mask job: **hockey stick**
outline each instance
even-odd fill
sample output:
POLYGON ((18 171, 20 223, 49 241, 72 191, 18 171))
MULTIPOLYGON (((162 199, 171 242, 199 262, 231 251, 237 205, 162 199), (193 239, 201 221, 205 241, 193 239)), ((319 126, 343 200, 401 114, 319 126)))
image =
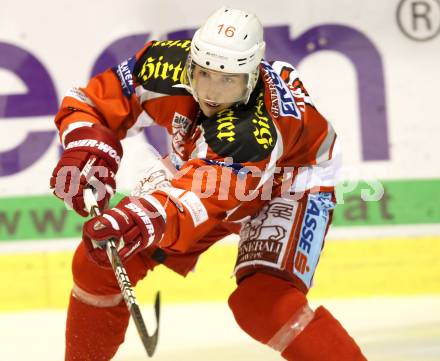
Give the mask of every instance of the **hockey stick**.
MULTIPOLYGON (((113 239, 106 240, 106 252, 111 264, 125 302, 134 322, 145 349, 149 357, 152 357, 155 351, 158 341, 159 324, 160 314, 160 293, 157 292, 155 300, 156 331, 150 336, 148 332, 138 304, 126 270, 118 253, 117 248, 113 239)), ((89 209, 92 216, 99 216, 100 212, 95 197, 91 188, 86 188, 84 191, 84 198, 87 208, 89 209)))

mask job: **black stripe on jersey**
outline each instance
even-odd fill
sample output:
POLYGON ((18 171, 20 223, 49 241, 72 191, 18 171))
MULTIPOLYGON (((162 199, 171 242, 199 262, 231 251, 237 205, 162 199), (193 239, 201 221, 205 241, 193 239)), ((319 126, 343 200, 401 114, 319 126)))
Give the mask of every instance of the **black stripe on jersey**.
POLYGON ((241 105, 228 108, 203 121, 202 126, 204 130, 204 138, 213 151, 222 157, 232 157, 233 162, 240 163, 261 161, 269 156, 274 148, 277 140, 277 133, 273 122, 264 104, 264 94, 261 89, 253 106, 245 105, 241 105))
POLYGON ((173 95, 190 95, 185 89, 172 87, 175 85, 181 84, 186 82, 186 77, 185 64, 190 48, 191 40, 171 40, 169 41, 155 41, 146 50, 136 64, 134 74, 136 75, 137 83, 142 85, 145 89, 158 93, 173 95))

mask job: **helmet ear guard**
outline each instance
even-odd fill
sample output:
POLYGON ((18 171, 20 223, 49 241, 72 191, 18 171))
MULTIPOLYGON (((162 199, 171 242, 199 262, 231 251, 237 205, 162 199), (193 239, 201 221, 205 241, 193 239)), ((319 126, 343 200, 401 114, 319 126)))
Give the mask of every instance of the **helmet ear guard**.
MULTIPOLYGON (((196 64, 204 68, 215 71, 233 74, 248 74, 247 88, 246 93, 240 101, 246 104, 257 82, 259 74, 258 68, 261 61, 264 56, 265 48, 265 43, 263 39, 263 28, 261 23, 255 15, 240 10, 222 7, 210 16, 202 26, 196 32, 192 40, 190 56, 188 58, 186 69, 191 89, 191 68, 196 64)), ((196 93, 193 88, 191 92, 197 101, 196 93)))

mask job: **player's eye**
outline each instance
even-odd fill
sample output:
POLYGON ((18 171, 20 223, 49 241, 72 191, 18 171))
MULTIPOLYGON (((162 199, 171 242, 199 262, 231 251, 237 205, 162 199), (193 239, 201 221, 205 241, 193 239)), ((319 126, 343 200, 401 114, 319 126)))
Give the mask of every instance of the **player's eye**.
POLYGON ((240 77, 236 76, 237 75, 233 75, 231 76, 225 76, 223 79, 223 81, 227 84, 235 84, 239 82, 240 81, 240 77))
POLYGON ((199 70, 199 75, 203 77, 207 77, 209 76, 208 72, 202 69, 199 70))

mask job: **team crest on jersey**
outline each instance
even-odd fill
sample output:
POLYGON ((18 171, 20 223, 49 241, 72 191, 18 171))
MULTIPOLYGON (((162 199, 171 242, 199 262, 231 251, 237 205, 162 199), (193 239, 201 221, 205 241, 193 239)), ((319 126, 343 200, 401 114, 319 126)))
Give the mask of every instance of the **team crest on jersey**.
POLYGON ((128 99, 134 92, 133 77, 133 71, 135 66, 136 60, 135 56, 133 56, 126 60, 125 60, 116 66, 112 68, 113 71, 119 79, 123 93, 128 99))
POLYGON ((271 109, 272 113, 276 118, 280 115, 288 117, 293 117, 297 119, 301 119, 301 114, 296 103, 292 94, 289 88, 279 75, 271 66, 270 64, 263 60, 261 63, 264 71, 263 77, 264 81, 268 83, 271 99, 271 109))

